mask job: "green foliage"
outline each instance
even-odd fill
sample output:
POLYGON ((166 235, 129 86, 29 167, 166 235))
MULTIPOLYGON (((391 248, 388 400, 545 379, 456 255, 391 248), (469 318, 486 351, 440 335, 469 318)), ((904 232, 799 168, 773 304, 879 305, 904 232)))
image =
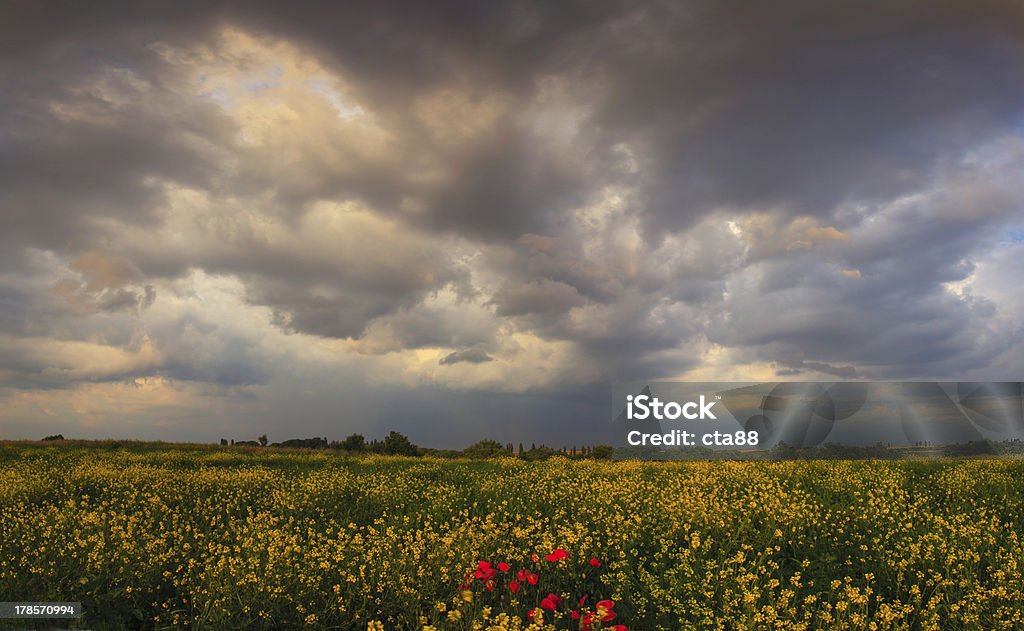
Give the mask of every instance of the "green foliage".
POLYGON ((527 461, 533 462, 546 460, 560 453, 556 450, 543 446, 538 447, 534 446, 529 450, 520 454, 520 458, 527 461))
POLYGON ((388 455, 397 455, 414 456, 419 455, 418 448, 404 435, 396 431, 391 431, 384 439, 381 452, 388 455))
POLYGON ((490 439, 484 439, 470 446, 463 450, 463 455, 470 458, 489 458, 507 455, 507 449, 497 441, 490 439))
POLYGON ((302 439, 289 439, 275 445, 281 447, 290 448, 323 449, 329 447, 326 438, 316 437, 312 438, 302 439))
POLYGON ((366 442, 365 438, 362 434, 354 433, 345 438, 344 440, 339 443, 333 443, 332 446, 336 446, 336 448, 353 453, 360 453, 364 451, 366 447, 366 442))

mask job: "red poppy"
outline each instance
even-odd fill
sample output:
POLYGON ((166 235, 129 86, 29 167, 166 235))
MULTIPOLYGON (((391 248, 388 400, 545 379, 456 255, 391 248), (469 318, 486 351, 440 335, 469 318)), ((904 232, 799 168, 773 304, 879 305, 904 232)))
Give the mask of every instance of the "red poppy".
POLYGON ((539 578, 537 574, 530 573, 527 577, 527 582, 532 585, 536 585, 538 581, 538 577, 539 578))
POLYGON ((518 592, 520 588, 520 583, 516 581, 509 581, 508 586, 509 590, 514 593, 518 592))
POLYGON ((593 624, 595 620, 594 614, 590 612, 585 614, 580 622, 580 627, 581 631, 593 631, 593 624))
POLYGON ((585 603, 589 595, 585 594, 579 599, 579 605, 582 607, 585 603))
POLYGON ((517 579, 520 581, 525 581, 530 573, 526 570, 519 570, 517 573, 517 579))
POLYGON ((475 574, 476 578, 483 580, 489 580, 495 576, 496 572, 489 561, 479 561, 475 574))
POLYGON ((557 562, 563 559, 568 558, 569 554, 563 549, 557 548, 550 554, 546 555, 546 560, 550 562, 557 562))
POLYGON ((589 562, 589 564, 593 567, 599 567, 601 566, 601 562, 596 558, 591 558, 589 562))
POLYGON ((546 597, 542 599, 540 604, 541 608, 547 610, 554 611, 557 605, 551 598, 546 597))
POLYGON ((614 602, 610 600, 603 600, 598 602, 596 606, 601 622, 608 622, 616 618, 617 614, 613 610, 614 602))
POLYGON ((628 631, 628 628, 624 625, 616 625, 612 627, 612 631, 628 631))
POLYGON ((496 570, 492 568, 478 568, 475 573, 476 578, 483 580, 489 580, 496 574, 496 570))
POLYGON ((502 572, 508 572, 510 569, 510 565, 505 562, 500 562, 498 565, 498 569, 502 572))
POLYGON ((531 556, 531 558, 533 562, 537 562, 539 560, 539 556, 535 553, 534 552, 531 556))
POLYGON ((570 618, 573 620, 579 620, 581 616, 579 611, 577 610, 572 610, 570 614, 570 618))

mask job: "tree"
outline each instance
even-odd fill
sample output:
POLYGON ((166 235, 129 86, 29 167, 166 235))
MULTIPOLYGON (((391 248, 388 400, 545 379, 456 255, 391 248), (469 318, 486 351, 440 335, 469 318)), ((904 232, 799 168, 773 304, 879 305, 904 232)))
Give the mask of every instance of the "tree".
POLYGON ((228 443, 227 439, 223 438, 221 438, 220 441, 220 445, 223 446, 227 446, 228 444, 228 443))
POLYGON ((548 448, 543 445, 539 447, 528 451, 520 455, 523 460, 530 461, 536 461, 545 460, 560 453, 554 449, 548 448))
POLYGON ((259 444, 262 446, 266 446, 268 442, 268 438, 266 434, 263 434, 258 437, 259 444))
POLYGON ((418 448, 404 435, 395 431, 391 431, 385 438, 383 442, 383 450, 384 454, 414 456, 418 455, 418 448))
POLYGON ((505 449, 498 441, 490 439, 484 439, 468 447, 463 451, 463 455, 470 458, 488 458, 495 457, 505 454, 505 449))
POLYGON ((361 452, 365 450, 366 444, 365 438, 362 434, 354 433, 345 438, 340 444, 340 448, 346 451, 355 452, 361 452))
POLYGON ((295 448, 318 449, 327 448, 328 444, 326 438, 316 437, 305 439, 289 439, 282 442, 279 446, 291 448, 295 448))
POLYGON ((784 441, 780 441, 769 450, 769 456, 774 459, 779 459, 786 460, 798 458, 797 450, 784 441))
POLYGON ((595 445, 591 450, 591 457, 604 460, 611 459, 613 454, 613 448, 608 445, 595 445))

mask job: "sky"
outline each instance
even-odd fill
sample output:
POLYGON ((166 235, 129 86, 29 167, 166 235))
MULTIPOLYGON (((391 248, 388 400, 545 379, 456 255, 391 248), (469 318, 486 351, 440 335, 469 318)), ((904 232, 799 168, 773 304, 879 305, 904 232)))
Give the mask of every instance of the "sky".
POLYGON ((103 437, 192 441, 384 434, 397 429, 422 446, 461 447, 483 438, 552 445, 592 443, 608 429, 612 383, 649 381, 1024 380, 1024 4, 1012 1, 756 2, 244 2, 41 2, 0 2, 0 438, 103 437))

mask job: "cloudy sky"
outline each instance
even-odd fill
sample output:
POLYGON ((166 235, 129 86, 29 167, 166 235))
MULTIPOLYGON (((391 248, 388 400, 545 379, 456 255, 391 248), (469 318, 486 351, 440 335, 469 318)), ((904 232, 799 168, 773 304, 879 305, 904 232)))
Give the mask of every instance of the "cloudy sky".
POLYGON ((24 1, 0 3, 0 434, 5 438, 120 437, 202 441, 364 433, 371 438, 397 428, 422 445, 459 447, 483 437, 522 442, 583 443, 607 426, 612 382, 675 378, 690 380, 1024 380, 1024 5, 1015 1, 903 2, 737 2, 453 3, 174 2, 70 3, 24 1))

